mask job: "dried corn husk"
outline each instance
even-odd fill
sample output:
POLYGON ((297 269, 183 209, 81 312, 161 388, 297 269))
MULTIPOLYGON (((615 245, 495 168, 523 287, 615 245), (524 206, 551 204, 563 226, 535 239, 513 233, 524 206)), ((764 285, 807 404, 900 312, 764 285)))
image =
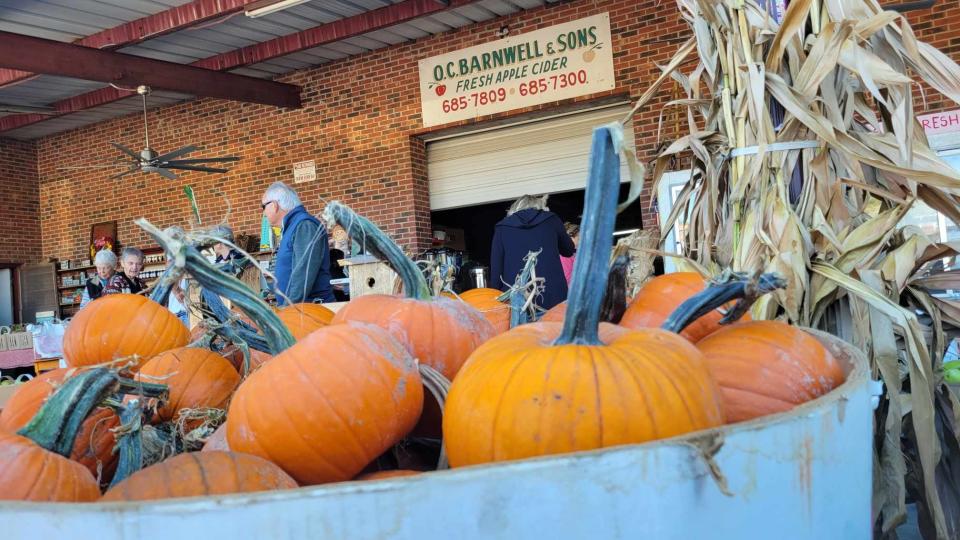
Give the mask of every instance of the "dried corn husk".
POLYGON ((792 0, 784 14, 770 15, 767 1, 678 0, 679 10, 694 32, 633 109, 640 110, 669 78, 679 82, 685 95, 673 95, 670 107, 686 108, 689 129, 658 154, 651 169, 653 190, 678 156, 690 158, 691 176, 672 215, 664 217, 663 237, 675 223, 684 222, 684 254, 706 269, 728 267, 740 272, 777 271, 789 281, 786 289, 754 306, 754 318, 784 317, 794 324, 828 329, 870 352, 875 374, 888 389, 876 418, 874 505, 876 535, 887 537, 904 518, 907 493, 919 502, 921 528, 927 538, 960 538, 960 487, 951 479, 960 469, 956 400, 942 382, 941 360, 948 338, 960 321, 960 303, 931 296, 930 289, 960 288, 960 271, 927 276, 926 262, 959 254, 957 243, 935 244, 914 227, 898 228, 908 210, 921 201, 957 222, 960 218, 960 175, 932 152, 914 116, 912 91, 915 75, 955 101, 960 100, 960 68, 943 53, 916 39, 907 21, 897 13, 883 11, 876 0, 792 0), (698 65, 681 74, 681 66, 696 53, 698 65))

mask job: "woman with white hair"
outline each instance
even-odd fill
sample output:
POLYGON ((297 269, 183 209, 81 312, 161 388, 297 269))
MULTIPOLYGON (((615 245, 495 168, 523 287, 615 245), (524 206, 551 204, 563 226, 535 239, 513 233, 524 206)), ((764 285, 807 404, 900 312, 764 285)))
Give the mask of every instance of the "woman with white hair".
POLYGON ((96 255, 94 261, 97 275, 87 280, 84 287, 80 307, 83 307, 93 300, 100 297, 103 293, 104 289, 116 271, 117 259, 116 255, 108 249, 102 249, 96 255))
POLYGON ((530 251, 540 252, 537 258, 536 275, 544 278, 544 288, 540 296, 535 301, 541 308, 548 309, 567 299, 568 288, 560 257, 572 257, 576 249, 560 218, 546 207, 547 195, 539 196, 525 195, 514 202, 508 211, 508 216, 496 224, 491 252, 491 285, 505 291, 512 286, 525 264, 524 259, 530 251))
POLYGON ((120 262, 122 271, 113 275, 104 289, 103 294, 129 293, 137 294, 146 288, 145 283, 138 277, 144 266, 144 254, 139 248, 133 247, 126 247, 121 251, 120 262))

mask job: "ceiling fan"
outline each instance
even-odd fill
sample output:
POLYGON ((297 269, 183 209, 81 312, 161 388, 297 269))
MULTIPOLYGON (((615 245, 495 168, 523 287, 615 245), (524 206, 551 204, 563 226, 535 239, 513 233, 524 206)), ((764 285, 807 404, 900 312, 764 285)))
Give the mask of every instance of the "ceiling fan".
POLYGON ((232 156, 206 158, 176 159, 201 149, 194 145, 188 145, 168 153, 160 154, 150 147, 147 117, 146 96, 152 91, 149 87, 142 85, 135 90, 143 99, 144 128, 145 140, 144 149, 137 152, 125 146, 115 142, 109 143, 126 155, 116 159, 118 163, 107 165, 75 166, 61 167, 58 169, 79 169, 128 167, 125 171, 110 177, 110 179, 117 179, 134 172, 155 172, 168 179, 175 180, 179 178, 172 170, 182 170, 212 173, 225 173, 229 169, 208 166, 205 164, 225 163, 238 161, 240 157, 232 156))

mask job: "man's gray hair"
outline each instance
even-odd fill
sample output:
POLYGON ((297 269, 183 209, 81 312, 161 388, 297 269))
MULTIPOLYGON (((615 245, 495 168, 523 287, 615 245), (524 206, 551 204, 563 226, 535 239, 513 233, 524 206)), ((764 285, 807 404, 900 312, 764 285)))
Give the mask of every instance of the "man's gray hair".
POLYGON ((94 261, 94 266, 108 266, 112 268, 116 267, 117 263, 117 257, 111 250, 107 249, 103 249, 96 253, 94 261))
POLYGON ((124 260, 129 257, 136 257, 143 261, 145 256, 142 250, 138 248, 134 247, 125 247, 121 252, 120 260, 124 260))
POLYGON ((265 192, 264 198, 269 201, 276 201, 280 208, 288 211, 302 204, 295 190, 282 182, 278 181, 270 185, 265 192))

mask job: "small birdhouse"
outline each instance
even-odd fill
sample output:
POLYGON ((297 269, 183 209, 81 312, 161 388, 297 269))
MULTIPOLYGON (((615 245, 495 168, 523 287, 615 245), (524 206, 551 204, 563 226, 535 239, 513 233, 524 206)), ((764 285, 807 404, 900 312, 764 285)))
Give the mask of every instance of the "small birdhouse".
POLYGON ((397 275, 387 263, 369 255, 359 255, 354 257, 343 259, 339 262, 342 267, 349 267, 350 299, 369 294, 393 294, 397 275))

